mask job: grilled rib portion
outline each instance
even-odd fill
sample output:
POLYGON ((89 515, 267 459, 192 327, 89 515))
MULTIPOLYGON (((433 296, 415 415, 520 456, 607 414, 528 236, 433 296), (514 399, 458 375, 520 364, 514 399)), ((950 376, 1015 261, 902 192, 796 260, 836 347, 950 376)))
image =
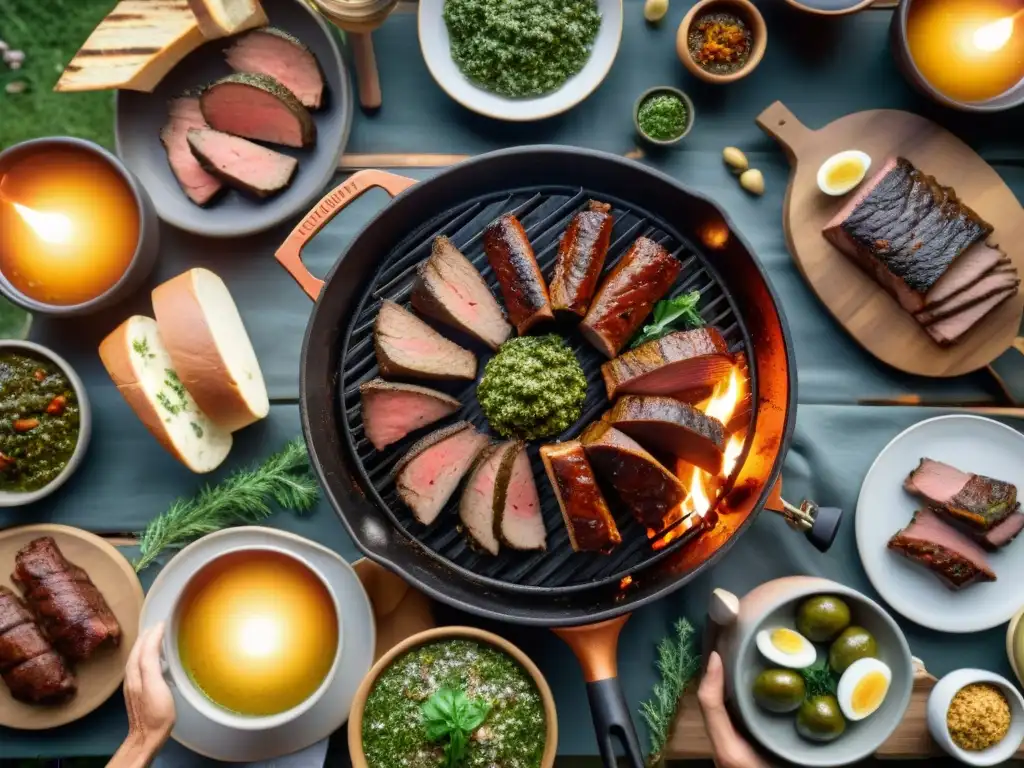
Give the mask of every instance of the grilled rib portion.
POLYGON ((620 398, 607 416, 608 421, 617 429, 625 433, 650 450, 666 453, 694 465, 715 476, 721 473, 725 448, 725 429, 720 421, 687 404, 668 397, 627 395, 620 398))
POLYGON ((924 457, 916 469, 911 472, 904 482, 905 490, 927 501, 933 506, 941 509, 953 518, 978 531, 985 532, 1004 520, 1014 511, 1017 503, 1017 488, 1012 484, 984 476, 963 472, 947 464, 924 457))
POLYGON ((602 365, 601 370, 609 400, 623 394, 678 396, 688 391, 714 386, 728 374, 734 364, 726 344, 717 328, 704 327, 695 330, 675 332, 641 345, 602 365))
POLYGON ((623 541, 618 528, 598 485, 582 444, 576 440, 563 443, 545 445, 540 448, 540 455, 560 508, 573 550, 577 552, 594 552, 609 553, 623 541))
POLYGON ((505 214, 487 226, 483 233, 484 248, 489 262, 496 275, 510 318, 520 335, 524 334, 537 323, 554 317, 546 285, 525 230, 517 218, 511 214, 505 214))
POLYGON ((473 353, 446 339, 417 317, 396 303, 384 300, 374 324, 374 341, 376 357, 381 374, 385 376, 410 377, 433 379, 474 379, 476 374, 476 358, 473 353))
POLYGON ((13 592, 4 586, 0 586, 0 675, 16 700, 31 704, 59 704, 69 699, 76 694, 77 683, 61 656, 56 653, 31 615, 13 592))
POLYGON ((992 570, 982 549, 968 537, 944 523, 932 509, 926 508, 917 511, 909 525, 895 534, 888 542, 888 548, 928 568, 950 589, 958 590, 981 581, 996 581, 996 575, 992 570))
POLYGON ((613 224, 611 205, 590 199, 587 208, 575 215, 561 238, 549 291, 553 310, 567 311, 583 317, 587 311, 596 289, 610 243, 613 224))

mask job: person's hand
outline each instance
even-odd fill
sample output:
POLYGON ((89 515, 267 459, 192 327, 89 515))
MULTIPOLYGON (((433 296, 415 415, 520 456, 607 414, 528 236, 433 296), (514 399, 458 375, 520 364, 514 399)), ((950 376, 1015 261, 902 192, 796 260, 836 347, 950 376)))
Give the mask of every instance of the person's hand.
POLYGON ((746 740, 737 733, 730 719, 724 700, 724 672, 721 657, 715 652, 711 652, 706 669, 698 690, 698 700, 705 726, 711 742, 715 765, 719 768, 769 768, 768 763, 757 754, 746 740))

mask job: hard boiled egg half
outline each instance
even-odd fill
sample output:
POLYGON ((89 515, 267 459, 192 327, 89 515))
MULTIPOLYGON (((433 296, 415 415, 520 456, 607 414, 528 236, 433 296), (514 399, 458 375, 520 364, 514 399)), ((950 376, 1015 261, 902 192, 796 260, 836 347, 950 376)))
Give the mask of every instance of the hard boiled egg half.
POLYGON ((756 645, 760 653, 771 662, 790 669, 804 669, 814 664, 817 657, 817 652, 813 644, 802 635, 794 630, 782 627, 774 627, 759 631, 756 636, 756 645))
POLYGON ((819 169, 817 176, 817 184, 823 193, 833 196, 841 196, 848 193, 861 183, 871 165, 871 158, 864 152, 857 150, 846 150, 833 155, 824 162, 819 169))
POLYGON ((841 677, 838 686, 837 697, 841 711, 848 721, 859 721, 873 714, 884 702, 891 683, 892 675, 890 668, 878 659, 870 658, 863 658, 850 665, 841 677))

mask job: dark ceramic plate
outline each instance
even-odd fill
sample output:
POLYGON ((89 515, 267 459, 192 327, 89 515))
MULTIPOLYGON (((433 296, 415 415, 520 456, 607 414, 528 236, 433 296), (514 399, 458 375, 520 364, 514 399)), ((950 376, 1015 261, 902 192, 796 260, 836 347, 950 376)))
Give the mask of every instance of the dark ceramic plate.
POLYGON ((159 134, 167 119, 167 102, 189 89, 202 86, 232 73, 222 54, 234 39, 211 41, 184 58, 151 93, 119 91, 116 98, 115 132, 118 155, 143 184, 153 201, 161 219, 184 230, 212 237, 236 237, 260 232, 307 211, 324 190, 335 172, 349 133, 353 107, 349 79, 331 28, 301 0, 262 0, 271 25, 287 31, 309 47, 319 62, 326 80, 326 105, 312 114, 318 132, 315 147, 303 150, 274 146, 275 150, 290 154, 299 159, 299 167, 291 186, 280 194, 261 202, 229 189, 205 208, 193 204, 181 189, 171 171, 159 134))
POLYGON ((786 0, 792 5, 807 12, 826 15, 839 15, 851 13, 861 10, 871 5, 874 0, 786 0))

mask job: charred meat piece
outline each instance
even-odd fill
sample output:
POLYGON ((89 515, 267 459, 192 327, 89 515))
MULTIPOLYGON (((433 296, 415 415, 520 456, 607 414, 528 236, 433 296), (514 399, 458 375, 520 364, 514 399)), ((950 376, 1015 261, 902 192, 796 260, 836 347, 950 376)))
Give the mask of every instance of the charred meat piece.
POLYGON ((715 476, 721 473, 725 448, 725 430, 722 423, 689 405, 668 397, 627 395, 620 398, 607 416, 608 421, 617 429, 627 434, 648 449, 666 453, 690 463, 715 476))
POLYGON ((573 550, 577 552, 594 552, 609 553, 623 541, 615 521, 602 494, 581 442, 575 440, 563 443, 545 445, 540 448, 540 455, 560 508, 573 550))
POLYGON ((416 443, 396 465, 395 473, 398 495, 411 510, 418 521, 425 525, 431 524, 437 517, 480 452, 488 443, 486 436, 480 433, 466 420, 447 427, 434 431, 416 443))
POLYGON ((980 581, 996 581, 996 576, 989 565, 983 550, 969 538, 943 522, 933 510, 927 508, 916 511, 910 525, 895 534, 887 543, 889 548, 927 567, 950 589, 958 590, 980 581))
POLYGON ((182 189, 192 202, 201 206, 207 205, 224 187, 223 183, 204 169, 190 150, 187 135, 190 130, 209 128, 202 114, 198 96, 185 95, 170 101, 168 120, 160 134, 160 139, 166 151, 171 170, 182 189))
POLYGON ((941 346, 948 346, 957 342, 969 331, 977 325, 989 314, 1005 301, 1015 295, 1018 289, 1014 287, 993 295, 959 312, 925 326, 925 330, 933 340, 941 346))
POLYGON ((577 213, 571 221, 561 239, 554 268, 554 273, 549 289, 552 307, 556 311, 567 311, 583 317, 588 309, 602 271, 609 246, 614 222, 609 204, 591 200, 586 209, 577 213))
POLYGON ((308 111, 294 94, 273 78, 263 74, 237 73, 225 77, 206 87, 200 97, 201 112, 209 127, 244 138, 299 148, 312 146, 316 139, 316 127, 308 111))
POLYGON ((461 407, 458 400, 444 393, 421 386, 387 382, 379 378, 360 384, 360 394, 364 432, 367 438, 378 451, 400 440, 410 433, 456 412, 461 407))
POLYGON ((496 511, 497 487, 501 466, 507 455, 518 449, 518 445, 514 440, 502 443, 489 445, 481 451, 469 472, 459 505, 460 519, 467 533, 478 547, 492 555, 497 555, 500 549, 496 511))
POLYGON ((516 550, 546 550, 546 532, 537 488, 525 445, 520 442, 511 450, 506 453, 499 469, 494 499, 494 511, 495 533, 502 543, 516 550))
POLYGON ((187 136, 189 148, 204 170, 236 189, 260 199, 279 193, 290 185, 298 166, 298 161, 294 158, 259 145, 242 138, 207 128, 189 130, 187 136))
POLYGON ((16 554, 13 580, 20 588, 27 603, 56 650, 72 661, 85 661, 101 648, 119 646, 121 637, 121 627, 104 598, 85 571, 67 560, 52 537, 41 537, 30 542, 16 554))
POLYGON ((546 285, 526 233, 518 219, 513 214, 505 214, 487 226, 483 233, 484 248, 489 262, 496 275, 510 319, 520 335, 524 334, 537 323, 554 317, 546 285))
POLYGON ((672 510, 686 499, 687 493, 680 480, 631 438, 605 422, 594 422, 579 437, 589 460, 600 475, 616 492, 625 505, 643 526, 660 531, 671 517, 672 510))
POLYGON ((228 64, 235 72, 264 74, 273 78, 294 94, 305 107, 312 110, 319 109, 323 103, 324 80, 317 60, 311 51, 297 39, 284 31, 273 27, 263 27, 249 32, 240 37, 225 53, 228 64))
POLYGON ((981 301, 1010 290, 1016 290, 1021 282, 1015 271, 992 270, 974 283, 945 300, 928 306, 914 316, 922 325, 927 325, 938 320, 952 316, 973 306, 981 301))
POLYGON ((474 379, 476 374, 476 358, 473 353, 446 339, 417 317, 397 304, 384 300, 374 324, 374 340, 376 357, 381 374, 385 376, 410 377, 445 380, 454 379, 474 379))
POLYGON ((1013 512, 1017 503, 1017 490, 1014 485, 988 477, 963 472, 947 464, 924 457, 916 469, 911 472, 904 482, 905 490, 948 512, 951 516, 978 531, 987 531, 1003 520, 1013 512))
POLYGON ((678 396, 682 393, 713 386, 727 376, 733 365, 733 359, 721 334, 712 326, 692 330, 675 332, 641 345, 602 365, 601 370, 609 400, 613 400, 619 395, 625 394, 678 396))
POLYGON ((656 303, 668 293, 682 269, 682 264, 659 244, 645 237, 639 237, 603 282, 580 327, 583 334, 592 345, 608 357, 613 358, 639 329, 656 303))
POLYGON ((16 700, 31 704, 58 704, 68 700, 75 695, 77 688, 76 680, 60 655, 56 653, 31 615, 13 592, 0 585, 0 675, 16 700))
POLYGON ((473 264, 444 236, 434 239, 430 257, 419 265, 411 300, 413 307, 421 313, 478 339, 493 349, 497 349, 512 334, 512 329, 481 275, 473 264))

